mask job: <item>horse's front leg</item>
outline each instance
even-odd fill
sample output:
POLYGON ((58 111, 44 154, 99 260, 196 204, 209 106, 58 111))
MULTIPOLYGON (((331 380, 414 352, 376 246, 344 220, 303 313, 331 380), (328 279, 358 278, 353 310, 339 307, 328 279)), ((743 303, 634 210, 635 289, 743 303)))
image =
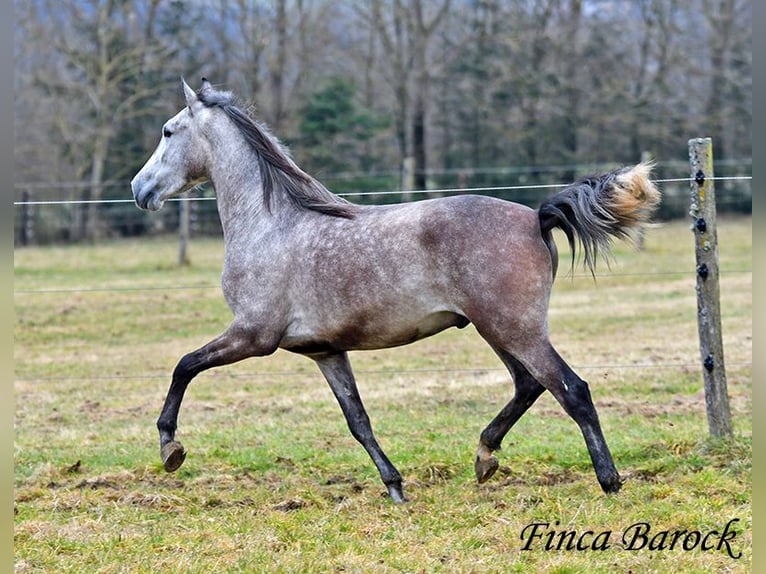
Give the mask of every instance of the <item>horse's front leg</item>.
POLYGON ((171 472, 177 470, 185 460, 186 452, 181 443, 175 440, 179 410, 187 387, 195 376, 208 369, 233 363, 249 357, 268 354, 276 348, 275 344, 270 345, 264 344, 251 331, 232 324, 224 333, 206 345, 184 356, 179 362, 174 370, 170 387, 157 423, 160 439, 161 456, 165 470, 171 472))
POLYGON ((362 403, 346 352, 342 353, 329 353, 313 357, 329 384, 341 407, 352 435, 361 443, 371 457, 377 468, 392 500, 397 503, 402 503, 406 501, 402 488, 402 476, 387 457, 375 439, 369 418, 362 403))

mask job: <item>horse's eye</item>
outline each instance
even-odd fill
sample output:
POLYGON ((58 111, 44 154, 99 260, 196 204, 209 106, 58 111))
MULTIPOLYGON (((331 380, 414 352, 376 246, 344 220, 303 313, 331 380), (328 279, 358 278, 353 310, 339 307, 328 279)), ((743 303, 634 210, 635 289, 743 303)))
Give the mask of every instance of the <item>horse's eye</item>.
POLYGON ((166 138, 170 138, 172 134, 172 130, 171 132, 166 126, 164 129, 163 127, 163 136, 166 138))

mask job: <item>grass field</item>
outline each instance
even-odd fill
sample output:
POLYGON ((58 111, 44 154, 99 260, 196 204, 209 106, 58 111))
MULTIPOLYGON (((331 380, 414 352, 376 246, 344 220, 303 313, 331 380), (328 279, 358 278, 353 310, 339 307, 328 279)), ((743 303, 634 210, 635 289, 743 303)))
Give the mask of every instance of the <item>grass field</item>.
POLYGON ((189 267, 178 268, 174 238, 134 240, 87 247, 28 248, 15 250, 15 573, 414 572, 477 573, 750 572, 752 563, 751 450, 752 328, 751 219, 719 220, 723 332, 735 438, 723 442, 708 439, 697 342, 693 239, 687 222, 668 223, 648 231, 644 252, 617 244, 611 270, 602 264, 596 283, 581 269, 569 275, 565 241, 559 241, 563 261, 551 303, 550 321, 553 345, 588 382, 618 469, 627 480, 619 495, 602 494, 577 426, 546 393, 512 430, 499 453, 501 469, 485 486, 474 483, 473 460, 479 433, 510 397, 513 387, 500 362, 472 329, 450 330, 405 348, 350 355, 380 443, 405 477, 406 505, 392 505, 370 459, 350 435, 334 398, 311 361, 285 352, 203 373, 191 385, 180 413, 178 436, 190 453, 183 467, 172 476, 161 469, 155 423, 177 359, 217 335, 230 321, 219 287, 222 241, 194 240, 189 267), (651 530, 630 545, 637 528, 651 530), (671 550, 673 532, 682 532, 671 550))

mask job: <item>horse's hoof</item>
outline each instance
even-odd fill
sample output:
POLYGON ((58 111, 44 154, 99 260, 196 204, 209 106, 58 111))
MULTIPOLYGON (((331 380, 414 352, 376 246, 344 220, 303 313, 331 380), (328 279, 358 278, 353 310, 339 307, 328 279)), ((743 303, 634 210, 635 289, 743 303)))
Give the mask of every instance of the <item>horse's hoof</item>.
POLYGON ((616 476, 611 476, 606 480, 602 482, 600 480, 600 484, 603 491, 608 494, 613 494, 619 492, 622 486, 623 481, 618 475, 614 475, 616 476))
POLYGON ((408 499, 404 495, 401 483, 397 483, 393 484, 387 485, 389 495, 392 501, 397 504, 402 504, 408 502, 408 499))
POLYGON ((183 446, 178 441, 171 441, 163 446, 161 449, 161 455, 165 472, 174 472, 182 465, 186 457, 186 452, 183 446))
POLYGON ((491 456, 485 459, 480 458, 477 456, 475 463, 475 470, 478 483, 483 484, 492 477, 499 467, 499 461, 495 456, 491 456))

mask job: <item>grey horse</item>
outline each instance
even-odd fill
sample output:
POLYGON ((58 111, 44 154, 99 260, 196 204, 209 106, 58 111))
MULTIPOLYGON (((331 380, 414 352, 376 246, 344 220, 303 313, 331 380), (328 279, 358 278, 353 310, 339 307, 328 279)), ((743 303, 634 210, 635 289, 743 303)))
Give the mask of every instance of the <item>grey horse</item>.
POLYGON ((593 272, 598 254, 607 254, 613 237, 625 238, 648 218, 661 196, 649 178, 651 166, 645 163, 580 180, 547 199, 538 209, 486 196, 462 195, 387 206, 359 206, 340 198, 298 167, 284 147, 266 128, 240 109, 231 93, 217 90, 205 78, 197 92, 182 81, 187 106, 164 124, 158 147, 130 184, 138 207, 155 211, 167 200, 206 180, 214 186, 225 243, 222 290, 234 317, 228 328, 211 342, 183 357, 177 365, 157 424, 164 468, 171 473, 182 465, 187 453, 175 437, 179 410, 188 384, 199 372, 252 357, 269 355, 280 348, 310 357, 316 362, 338 400, 351 432, 371 456, 393 502, 405 502, 401 475, 377 443, 348 359, 348 351, 385 348, 408 344, 451 327, 463 328, 471 322, 511 372, 515 395, 481 433, 475 463, 477 481, 487 481, 499 466, 494 454, 510 429, 543 392, 548 389, 581 429, 601 488, 608 493, 619 491, 622 483, 605 440, 587 385, 556 352, 548 338, 548 303, 559 260, 551 231, 558 226, 567 236, 574 262, 575 246, 582 251, 584 263, 593 272))

